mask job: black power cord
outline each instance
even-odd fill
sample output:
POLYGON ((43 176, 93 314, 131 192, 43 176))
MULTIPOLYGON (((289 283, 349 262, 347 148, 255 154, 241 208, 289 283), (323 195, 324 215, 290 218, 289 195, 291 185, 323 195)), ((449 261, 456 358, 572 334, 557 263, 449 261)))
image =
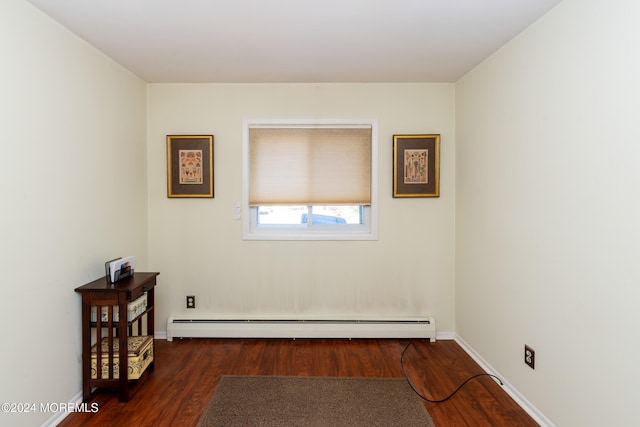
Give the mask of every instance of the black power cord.
POLYGON ((404 376, 413 391, 422 399, 428 402, 435 403, 440 403, 444 402, 448 400, 452 397, 464 386, 472 380, 484 376, 488 376, 494 378, 502 387, 504 384, 500 378, 492 374, 487 373, 483 373, 477 374, 472 376, 467 379, 450 394, 444 398, 435 400, 428 398, 419 393, 408 376, 405 370, 404 363, 404 357, 407 350, 413 342, 411 338, 402 352, 400 361, 401 363, 401 368, 404 376))

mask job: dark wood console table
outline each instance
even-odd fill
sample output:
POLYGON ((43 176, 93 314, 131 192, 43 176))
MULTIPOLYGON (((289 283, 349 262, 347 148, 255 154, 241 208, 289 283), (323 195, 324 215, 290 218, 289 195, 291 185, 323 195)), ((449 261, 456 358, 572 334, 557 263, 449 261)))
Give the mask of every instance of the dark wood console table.
MULTIPOLYGON (((104 276, 74 290, 82 295, 82 367, 83 401, 87 402, 91 397, 91 389, 101 387, 118 388, 120 401, 125 402, 129 400, 130 394, 130 381, 128 377, 128 359, 127 338, 132 335, 148 335, 153 339, 154 331, 154 288, 156 284, 156 277, 160 274, 155 272, 135 272, 133 276, 112 284, 104 276), (96 343, 101 343, 104 337, 108 340, 108 349, 104 357, 108 357, 109 371, 105 378, 102 373, 101 364, 102 351, 98 349, 98 356, 96 362, 96 378, 92 378, 91 365, 92 330, 95 330, 96 343), (146 292, 147 294, 147 309, 129 321, 127 317, 128 303, 142 296, 146 292), (114 358, 119 362, 119 371, 118 378, 114 377, 113 368, 114 358), (118 355, 113 355, 114 340, 118 340, 118 355), (113 319, 114 307, 118 307, 118 321, 113 319), (107 312, 105 321, 101 319, 103 308, 107 312), (146 316, 146 332, 143 334, 143 320, 146 316), (96 319, 92 320, 92 307, 95 307, 96 319), (103 336, 104 328, 107 333, 103 336)), ((150 371, 155 368, 152 360, 146 370, 150 371)))

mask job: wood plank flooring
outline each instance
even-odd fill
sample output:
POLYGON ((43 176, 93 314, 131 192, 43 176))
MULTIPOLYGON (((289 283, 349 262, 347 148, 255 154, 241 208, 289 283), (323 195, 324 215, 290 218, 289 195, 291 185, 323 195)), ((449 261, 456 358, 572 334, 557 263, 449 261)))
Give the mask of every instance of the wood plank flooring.
MULTIPOLYGON (((117 391, 100 390, 91 401, 99 404, 98 413, 72 413, 60 423, 60 427, 79 426, 152 426, 191 427, 196 425, 222 375, 276 375, 362 377, 404 377, 400 356, 410 340, 391 339, 365 340, 317 339, 190 339, 171 341, 155 340, 155 370, 144 377, 129 402, 119 403, 117 391)), ((424 403, 437 426, 492 426, 537 426, 536 422, 506 394, 492 378, 484 376, 470 382, 450 399, 442 403, 424 403)), ((455 341, 444 340, 433 342, 426 340, 413 340, 404 357, 404 370, 419 393, 434 401, 447 396, 468 378, 483 371, 455 341)))

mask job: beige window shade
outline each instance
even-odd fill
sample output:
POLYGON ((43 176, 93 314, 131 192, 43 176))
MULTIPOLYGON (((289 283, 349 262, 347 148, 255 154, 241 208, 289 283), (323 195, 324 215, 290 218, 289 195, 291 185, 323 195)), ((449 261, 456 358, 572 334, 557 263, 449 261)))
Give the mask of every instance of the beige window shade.
POLYGON ((250 206, 263 205, 371 205, 371 127, 299 127, 285 128, 255 127, 249 129, 250 165, 249 202, 250 206))

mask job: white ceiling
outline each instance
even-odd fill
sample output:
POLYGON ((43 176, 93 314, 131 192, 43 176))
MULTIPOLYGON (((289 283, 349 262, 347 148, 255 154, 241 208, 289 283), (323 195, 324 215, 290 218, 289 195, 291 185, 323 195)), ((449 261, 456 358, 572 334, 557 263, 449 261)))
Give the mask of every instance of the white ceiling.
POLYGON ((557 4, 561 0, 27 0, 34 5, 147 82, 163 83, 220 82, 232 83, 301 82, 455 82, 474 67, 557 4))

